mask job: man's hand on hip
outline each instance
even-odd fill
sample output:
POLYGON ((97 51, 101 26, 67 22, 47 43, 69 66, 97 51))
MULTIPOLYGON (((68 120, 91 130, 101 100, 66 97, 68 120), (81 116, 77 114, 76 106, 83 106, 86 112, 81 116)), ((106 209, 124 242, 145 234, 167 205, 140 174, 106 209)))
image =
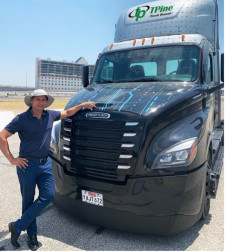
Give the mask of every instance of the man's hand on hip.
POLYGON ((10 161, 11 164, 16 166, 20 168, 21 169, 26 169, 26 168, 28 165, 28 160, 24 158, 16 157, 18 158, 14 158, 11 160, 10 161))

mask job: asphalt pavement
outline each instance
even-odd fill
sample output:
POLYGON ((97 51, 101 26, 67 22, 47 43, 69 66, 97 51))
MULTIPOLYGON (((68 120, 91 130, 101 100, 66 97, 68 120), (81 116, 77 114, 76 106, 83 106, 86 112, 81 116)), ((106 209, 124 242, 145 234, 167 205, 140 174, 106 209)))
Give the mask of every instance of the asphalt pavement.
MULTIPOLYGON (((150 251, 175 251, 179 250, 200 251, 224 251, 224 172, 222 171, 220 182, 216 199, 211 199, 211 210, 207 219, 199 222, 187 231, 172 237, 161 237, 148 235, 134 234, 106 229, 84 222, 65 213, 52 204, 45 209, 37 219, 38 227, 38 238, 41 246, 38 250, 42 251, 91 250, 93 251, 98 250, 136 250, 141 251, 145 250, 150 251)), ((6 251, 10 250, 14 250, 10 242, 10 234, 7 227, 9 222, 14 221, 21 216, 21 196, 15 167, 10 164, 0 151, 0 250, 6 251)), ((17 134, 9 138, 10 149, 14 156, 18 156, 19 142, 17 134)), ((18 251, 28 250, 26 242, 27 237, 24 231, 19 238, 21 246, 18 251)))

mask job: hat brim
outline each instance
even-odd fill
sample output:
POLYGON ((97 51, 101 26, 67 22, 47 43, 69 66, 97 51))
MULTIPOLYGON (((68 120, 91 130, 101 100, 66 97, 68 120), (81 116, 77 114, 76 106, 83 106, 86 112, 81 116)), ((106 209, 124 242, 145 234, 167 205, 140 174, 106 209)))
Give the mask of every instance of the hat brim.
MULTIPOLYGON (((31 99, 32 97, 43 96, 43 93, 42 95, 38 95, 34 96, 30 95, 26 96, 24 99, 25 104, 29 107, 32 107, 31 99)), ((54 101, 54 98, 50 95, 44 95, 48 97, 48 101, 45 108, 49 107, 54 101)))

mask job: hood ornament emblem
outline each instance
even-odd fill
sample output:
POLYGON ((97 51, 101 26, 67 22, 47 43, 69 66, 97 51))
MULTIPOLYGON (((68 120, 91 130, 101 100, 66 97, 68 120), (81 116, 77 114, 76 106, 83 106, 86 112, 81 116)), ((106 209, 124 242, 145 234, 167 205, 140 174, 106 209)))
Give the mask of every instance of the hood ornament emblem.
POLYGON ((86 118, 90 118, 101 119, 109 119, 110 118, 110 114, 106 113, 98 112, 88 112, 90 113, 86 113, 86 118))

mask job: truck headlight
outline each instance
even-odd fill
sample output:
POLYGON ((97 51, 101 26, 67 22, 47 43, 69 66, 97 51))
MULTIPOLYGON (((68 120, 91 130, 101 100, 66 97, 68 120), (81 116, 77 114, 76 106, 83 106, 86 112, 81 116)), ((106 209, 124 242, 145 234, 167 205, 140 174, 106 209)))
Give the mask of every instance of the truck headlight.
POLYGON ((173 166, 183 166, 190 165, 191 163, 194 159, 196 155, 197 151, 197 137, 194 137, 178 143, 161 152, 155 159, 153 163, 152 168, 153 169, 165 168, 173 166))

